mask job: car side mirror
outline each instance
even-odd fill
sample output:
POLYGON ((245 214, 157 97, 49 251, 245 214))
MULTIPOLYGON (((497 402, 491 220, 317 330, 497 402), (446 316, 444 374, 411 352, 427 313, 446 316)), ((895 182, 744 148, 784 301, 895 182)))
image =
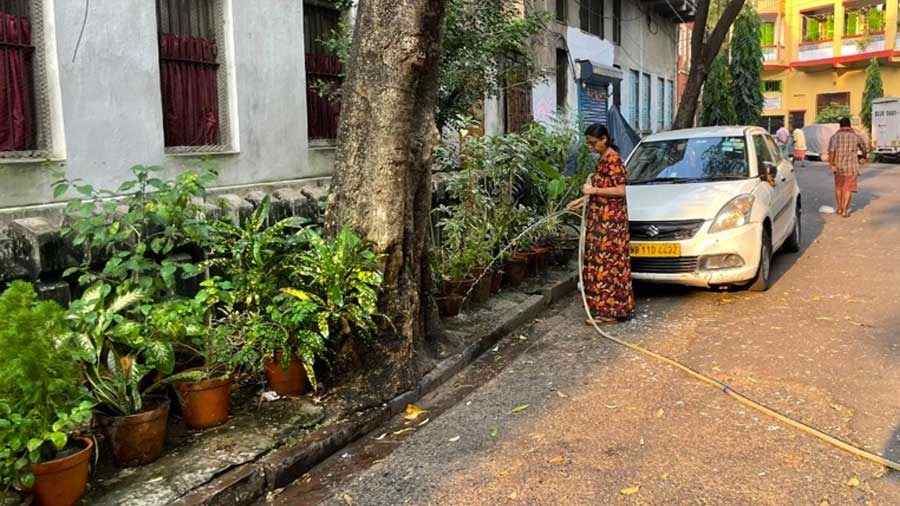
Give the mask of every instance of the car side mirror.
POLYGON ((774 186, 778 170, 777 166, 773 162, 767 161, 763 161, 759 167, 759 177, 763 180, 774 186))

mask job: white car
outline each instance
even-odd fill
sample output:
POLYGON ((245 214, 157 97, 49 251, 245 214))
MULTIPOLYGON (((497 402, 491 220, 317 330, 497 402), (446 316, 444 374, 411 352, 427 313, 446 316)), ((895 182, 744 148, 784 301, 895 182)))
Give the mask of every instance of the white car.
POLYGON ((633 278, 637 280, 705 287, 745 287, 760 291, 768 289, 773 255, 778 249, 799 252, 801 240, 801 196, 791 163, 782 157, 773 139, 764 129, 757 127, 711 127, 672 131, 648 136, 641 141, 627 160, 628 180, 626 190, 631 236, 630 248, 633 278))

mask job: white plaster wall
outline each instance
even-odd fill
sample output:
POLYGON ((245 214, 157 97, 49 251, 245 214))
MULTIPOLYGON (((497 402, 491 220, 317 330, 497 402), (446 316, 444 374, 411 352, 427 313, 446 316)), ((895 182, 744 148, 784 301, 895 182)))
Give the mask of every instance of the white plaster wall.
MULTIPOLYGON (((57 0, 54 8, 58 59, 48 64, 58 71, 63 119, 64 148, 62 166, 69 178, 82 178, 99 187, 112 188, 129 177, 129 167, 135 164, 161 164, 175 172, 191 157, 165 155, 164 146, 155 11, 153 0, 120 0, 116 2, 91 2, 86 29, 76 59, 72 59, 86 4, 81 0, 57 0)), ((218 91, 230 94, 236 153, 214 155, 222 169, 219 185, 238 185, 320 176, 324 170, 311 171, 308 164, 302 2, 277 0, 225 0, 227 12, 231 11, 231 37, 219 44, 232 77, 229 88, 218 91)), ((0 165, 0 209, 51 202, 50 183, 53 178, 46 163, 19 163, 0 165)))

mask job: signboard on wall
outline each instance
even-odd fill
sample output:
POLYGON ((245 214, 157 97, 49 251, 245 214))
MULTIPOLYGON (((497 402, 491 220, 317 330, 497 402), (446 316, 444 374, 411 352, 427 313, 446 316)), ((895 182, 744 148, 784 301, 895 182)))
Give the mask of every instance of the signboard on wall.
POLYGON ((598 122, 603 124, 607 124, 608 100, 608 89, 607 85, 598 85, 582 82, 579 87, 579 112, 585 125, 593 124, 598 122))
POLYGON ((782 98, 780 94, 776 95, 768 95, 764 96, 763 110, 777 110, 782 108, 782 98))

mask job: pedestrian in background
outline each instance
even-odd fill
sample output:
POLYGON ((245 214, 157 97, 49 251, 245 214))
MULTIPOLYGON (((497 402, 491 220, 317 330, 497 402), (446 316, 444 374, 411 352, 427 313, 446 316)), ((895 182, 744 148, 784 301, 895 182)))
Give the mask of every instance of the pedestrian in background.
POLYGON ((794 129, 792 136, 793 138, 794 162, 800 162, 800 166, 805 166, 805 161, 807 148, 805 135, 802 129, 799 126, 794 129))
POLYGON ((830 139, 828 149, 828 160, 835 179, 835 194, 837 213, 844 217, 849 217, 852 200, 852 194, 858 191, 858 178, 861 166, 861 162, 867 155, 867 147, 865 139, 852 129, 850 119, 845 117, 840 120, 840 128, 830 139))
POLYGON ((791 135, 789 131, 786 126, 782 125, 776 132, 775 137, 776 142, 781 152, 783 158, 788 158, 789 154, 788 148, 791 139, 791 135))

